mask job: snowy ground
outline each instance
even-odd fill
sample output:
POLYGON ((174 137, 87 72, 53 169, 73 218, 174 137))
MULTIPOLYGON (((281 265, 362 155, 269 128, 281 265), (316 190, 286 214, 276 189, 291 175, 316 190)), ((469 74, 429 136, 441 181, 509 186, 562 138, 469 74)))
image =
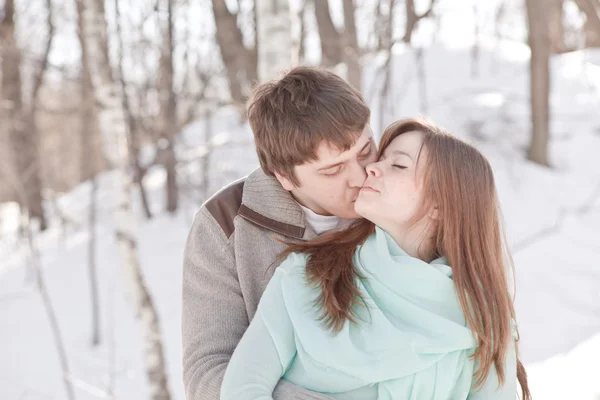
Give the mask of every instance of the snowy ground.
MULTIPOLYGON (((524 160, 524 150, 528 140, 528 49, 519 43, 483 41, 477 77, 473 79, 469 48, 434 45, 424 52, 427 91, 426 112, 434 121, 475 144, 492 160, 516 266, 516 302, 521 334, 521 354, 528 370, 534 399, 600 400, 600 284, 600 52, 584 52, 564 55, 553 59, 552 130, 551 155, 552 169, 542 168, 524 160)), ((145 399, 145 376, 141 365, 139 331, 124 290, 112 234, 109 176, 104 174, 100 181, 98 260, 103 343, 95 349, 90 346, 90 306, 87 270, 87 248, 86 213, 89 201, 89 185, 83 185, 59 199, 62 206, 81 225, 69 227, 64 235, 57 223, 39 239, 44 275, 65 338, 77 399, 106 398, 110 387, 118 399, 145 399)), ((0 399, 65 399, 58 360, 40 298, 27 278, 24 245, 16 240, 14 207, 9 204, 0 206, 0 399)), ((143 270, 158 309, 168 361, 169 384, 175 399, 184 399, 180 367, 180 291, 183 244, 196 206, 189 201, 177 216, 159 215, 150 222, 139 216, 138 236, 143 270)), ((240 125, 226 109, 213 119, 214 141, 221 145, 212 158, 211 192, 233 179, 249 173, 257 164, 247 126, 240 125)), ((393 59, 392 88, 384 122, 422 113, 413 51, 398 49, 393 59)), ((162 209, 162 172, 153 170, 147 181, 154 210, 162 209)), ((202 150, 205 124, 200 123, 186 132, 181 143, 202 150)), ((365 80, 370 87, 378 87, 375 68, 383 62, 381 56, 372 59, 365 80)), ((368 96, 373 108, 373 129, 379 133, 378 95, 368 96)), ((191 163, 187 173, 200 176, 201 167, 191 163)))

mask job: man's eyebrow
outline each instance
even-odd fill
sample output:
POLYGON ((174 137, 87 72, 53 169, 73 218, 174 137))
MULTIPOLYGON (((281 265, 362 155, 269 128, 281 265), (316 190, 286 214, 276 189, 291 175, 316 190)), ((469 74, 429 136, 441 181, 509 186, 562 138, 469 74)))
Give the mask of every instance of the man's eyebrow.
POLYGON ((340 166, 341 165, 345 164, 346 161, 342 161, 334 164, 328 165, 320 168, 316 171, 321 171, 329 169, 340 166))
MULTIPOLYGON (((336 167, 337 167, 346 163, 346 161, 341 161, 336 163, 325 166, 318 169, 317 171, 321 171, 326 170, 336 167)), ((373 141, 372 135, 369 139, 361 149, 358 154, 361 154, 366 148, 370 146, 373 141)))
POLYGON ((373 137, 371 136, 368 141, 367 141, 363 147, 359 152, 359 154, 363 152, 367 147, 371 147, 369 146, 371 145, 373 141, 373 137))

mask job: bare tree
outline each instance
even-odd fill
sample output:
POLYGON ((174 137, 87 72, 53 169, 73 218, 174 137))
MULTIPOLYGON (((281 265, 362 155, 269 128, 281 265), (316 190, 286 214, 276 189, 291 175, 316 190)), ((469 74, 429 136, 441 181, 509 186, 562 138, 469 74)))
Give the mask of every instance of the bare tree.
MULTIPOLYGON (((100 331, 100 316, 96 260, 96 218, 97 180, 95 174, 97 173, 96 146, 95 139, 98 133, 98 122, 89 65, 88 49, 83 36, 82 18, 78 18, 78 37, 81 49, 81 97, 82 103, 80 132, 81 148, 81 180, 89 180, 91 186, 89 212, 88 217, 89 231, 88 254, 88 267, 90 283, 92 347, 97 345, 101 342, 100 331)), ((77 0, 76 4, 78 15, 83 15, 83 3, 77 0)))
POLYGON ((46 229, 47 223, 43 207, 42 186, 39 147, 39 134, 36 122, 38 95, 42 85, 48 62, 48 57, 54 36, 54 26, 52 20, 52 6, 50 0, 46 0, 47 19, 46 17, 47 33, 45 45, 41 59, 35 64, 32 89, 28 105, 23 100, 23 78, 21 74, 21 51, 17 43, 15 35, 15 13, 14 0, 6 0, 0 24, 0 39, 4 52, 2 59, 2 105, 9 108, 10 135, 13 151, 17 155, 14 159, 20 179, 24 184, 27 195, 21 202, 21 206, 28 211, 29 216, 38 219, 42 230, 46 229))
MULTIPOLYGON (((389 6, 387 18, 384 17, 381 12, 378 14, 377 18, 385 21, 384 23, 386 27, 384 31, 379 33, 378 47, 385 44, 386 48, 379 48, 379 50, 385 50, 387 54, 386 61, 378 71, 377 74, 383 74, 379 100, 379 125, 378 130, 381 131, 384 129, 387 115, 390 111, 390 104, 389 100, 390 96, 391 81, 393 72, 393 66, 392 47, 393 45, 392 28, 395 22, 394 13, 396 4, 396 0, 389 0, 389 6)), ((381 10, 382 6, 381 1, 378 6, 378 10, 381 10)))
MULTIPOLYGON (((126 116, 129 148, 129 158, 134 171, 134 183, 138 186, 142 208, 147 219, 151 219, 153 215, 151 211, 147 192, 144 185, 144 178, 150 165, 146 166, 142 166, 139 156, 141 152, 142 142, 142 131, 147 127, 143 125, 143 117, 140 115, 136 115, 132 108, 129 98, 127 90, 129 86, 126 80, 123 66, 124 60, 123 54, 124 48, 122 29, 122 21, 121 14, 116 6, 116 31, 118 69, 118 80, 123 94, 122 99, 122 105, 126 116)), ((141 90, 138 95, 139 101, 139 108, 150 105, 144 103, 147 97, 146 91, 150 91, 150 84, 148 83, 145 88, 143 96, 141 90)), ((147 76, 146 80, 150 82, 152 74, 150 70, 146 68, 143 73, 147 76)), ((145 58, 146 52, 146 46, 141 46, 140 52, 145 58)), ((141 26, 145 23, 151 14, 142 19, 141 26)))
POLYGON ((418 79, 419 91, 420 108, 420 112, 426 114, 428 113, 427 81, 426 78, 424 58, 424 48, 420 47, 415 50, 415 59, 418 79))
POLYGON ((532 134, 528 154, 528 159, 545 166, 549 166, 548 157, 549 125, 549 118, 550 72, 549 63, 551 46, 548 25, 548 10, 544 3, 537 0, 526 0, 526 5, 529 34, 529 44, 531 49, 530 74, 531 113, 532 123, 532 134))
POLYGON ((358 43, 356 23, 355 12, 356 14, 356 6, 354 0, 343 0, 344 24, 344 31, 342 37, 343 38, 342 42, 343 56, 347 66, 347 79, 357 90, 362 90, 362 68, 360 64, 360 51, 358 43))
POLYGON ((473 45, 471 49, 471 74, 472 78, 477 78, 479 75, 480 46, 480 31, 479 12, 479 8, 476 2, 473 6, 474 22, 475 20, 474 29, 474 41, 473 45))
POLYGON ((343 30, 338 30, 333 23, 330 12, 329 4, 328 0, 322 1, 313 1, 316 21, 320 39, 321 49, 321 64, 325 67, 329 68, 337 65, 343 62, 346 64, 347 70, 346 79, 355 87, 360 90, 362 86, 361 78, 362 70, 360 63, 360 50, 358 45, 355 15, 356 8, 354 0, 342 0, 344 23, 343 30))
MULTIPOLYGON (((124 96, 124 107, 127 117, 129 136, 129 153, 132 166, 134 170, 134 184, 138 187, 139 191, 142 208, 147 219, 152 219, 153 215, 151 210, 147 191, 144 184, 144 179, 149 167, 155 163, 143 166, 140 160, 142 142, 142 132, 143 128, 140 123, 139 118, 135 116, 127 99, 127 95, 124 96)), ((120 81, 123 91, 128 86, 123 78, 122 65, 119 61, 120 81)), ((117 23, 118 30, 120 30, 120 24, 117 23)), ((121 37, 120 33, 117 33, 117 37, 121 37)), ((122 45, 119 47, 122 49, 122 45)))
POLYGON ((404 43, 411 43, 413 33, 418 23, 423 19, 428 17, 432 14, 435 4, 437 0, 431 0, 428 8, 425 12, 421 14, 417 14, 415 8, 414 0, 405 0, 405 8, 406 16, 405 33, 403 39, 404 43))
POLYGON ((238 13, 232 13, 228 8, 225 0, 212 0, 212 6, 216 29, 216 37, 226 69, 232 101, 239 103, 244 103, 248 95, 251 84, 257 80, 257 46, 248 48, 244 44, 244 37, 242 32, 238 25, 238 13))
POLYGON ((342 62, 343 57, 341 41, 342 37, 334 25, 330 13, 328 0, 317 0, 313 2, 314 4, 314 8, 320 40, 321 48, 321 64, 326 67, 332 67, 342 62))
POLYGON ((557 54, 562 53, 566 51, 566 47, 564 38, 565 34, 563 19, 564 14, 563 9, 563 0, 551 0, 549 3, 549 31, 552 53, 557 54))
MULTIPOLYGON (((161 158, 166 171, 166 189, 167 211, 174 213, 178 207, 179 196, 176 173, 176 156, 174 150, 174 137, 176 133, 177 125, 177 103, 174 88, 174 68, 173 61, 174 43, 173 32, 174 28, 173 21, 173 0, 164 0, 166 3, 166 16, 162 32, 163 42, 160 56, 159 65, 160 70, 158 86, 160 102, 161 117, 160 122, 161 130, 160 134, 161 138, 159 149, 163 154, 161 158)), ((161 4, 158 0, 157 5, 161 4)))
POLYGON ((40 256, 35 241, 34 235, 31 229, 31 225, 26 218, 24 224, 23 229, 26 235, 27 240, 30 252, 30 261, 33 267, 36 287, 41 297, 50 326, 55 346, 58 354, 62 372, 64 386, 68 400, 75 400, 75 395, 70 378, 69 366, 64 343, 56 315, 56 312, 53 306, 47 289, 45 283, 40 263, 40 256))
MULTIPOLYGON (((70 372, 63 338, 58 321, 56 317, 56 312, 47 289, 43 273, 39 251, 37 247, 31 221, 27 215, 21 215, 21 219, 19 229, 20 233, 27 243, 27 247, 29 251, 29 258, 26 262, 26 268, 27 280, 32 279, 35 287, 41 298, 43 307, 47 317, 53 341, 56 348, 62 374, 62 378, 68 400, 74 400, 75 396, 70 378, 70 372)), ((25 186, 18 173, 15 164, 7 161, 6 159, 0 158, 0 175, 12 188, 20 202, 26 202, 27 192, 25 186)), ((0 125, 0 137, 3 143, 6 139, 7 130, 4 126, 0 125)), ((6 119, 6 112, 0 108, 0 117, 6 119)))
POLYGON ((305 56, 305 47, 306 25, 306 12, 307 0, 300 0, 299 5, 295 17, 296 20, 299 25, 299 31, 293 45, 293 55, 292 64, 298 65, 301 64, 305 56))
MULTIPOLYGON (((219 92, 214 98, 208 99, 205 94, 216 77, 217 81, 224 70, 220 62, 206 58, 198 45, 199 41, 213 42, 213 36, 197 37, 190 34, 190 26, 195 22, 189 16, 190 3, 161 0, 153 0, 142 12, 141 18, 131 19, 125 14, 119 17, 116 25, 118 54, 122 52, 123 57, 118 57, 119 80, 125 95, 124 106, 129 127, 130 150, 135 182, 139 186, 142 204, 147 217, 151 216, 143 179, 147 172, 152 166, 161 165, 167 172, 167 180, 165 188, 167 210, 173 212, 178 208, 182 194, 180 181, 182 172, 178 167, 180 162, 175 153, 175 143, 182 129, 201 115, 209 104, 231 104, 230 95, 219 92), (155 23, 159 32, 158 39, 145 33, 144 27, 155 23), (133 41, 126 42, 127 38, 121 35, 122 28, 139 32, 133 41), (132 74, 129 69, 122 68, 125 62, 135 65, 140 73, 132 74), (149 150, 151 145, 154 151, 153 158, 143 157, 142 149, 149 150), (175 66, 174 53, 176 47, 181 54, 180 63, 175 66), (177 31, 174 22, 178 15, 182 17, 177 28, 182 30, 181 35, 174 35, 177 31)), ((234 102, 237 107, 243 104, 234 102)))
POLYGON ((584 27, 586 34, 586 47, 600 47, 600 0, 575 0, 576 3, 585 16, 586 20, 584 27))
POLYGON ((257 36, 258 52, 258 77, 261 82, 276 78, 283 70, 288 69, 291 65, 292 56, 291 21, 290 10, 288 0, 256 0, 257 36))
MULTIPOLYGON (((81 0, 83 5, 79 16, 82 20, 83 36, 88 50, 87 55, 96 99, 99 106, 99 116, 100 128, 105 144, 105 153, 114 171, 114 194, 118 200, 114 213, 114 220, 116 227, 116 239, 126 278, 126 283, 129 285, 136 313, 141 325, 145 364, 150 388, 150 397, 155 400, 163 400, 170 399, 166 371, 166 367, 157 312, 154 306, 152 298, 144 281, 137 252, 137 243, 133 233, 134 219, 130 198, 131 182, 127 173, 128 166, 127 123, 123 103, 124 94, 121 86, 113 77, 108 55, 108 33, 103 0, 81 0)), ((118 1, 115 8, 119 9, 118 1)))
POLYGON ((375 7, 375 17, 373 23, 373 30, 377 43, 376 50, 386 50, 391 47, 393 39, 393 20, 394 18, 393 11, 396 5, 396 0, 378 0, 378 1, 375 7))

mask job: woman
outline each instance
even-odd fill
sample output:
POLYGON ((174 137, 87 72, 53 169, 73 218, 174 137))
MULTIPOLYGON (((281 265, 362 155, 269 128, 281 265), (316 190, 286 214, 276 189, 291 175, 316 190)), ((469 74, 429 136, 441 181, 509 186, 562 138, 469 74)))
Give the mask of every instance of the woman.
POLYGON ((515 314, 507 283, 507 269, 511 263, 501 228, 498 203, 491 166, 477 150, 429 123, 417 120, 395 122, 386 129, 380 144, 379 161, 367 167, 368 176, 355 203, 355 211, 364 218, 346 230, 327 234, 307 243, 291 244, 281 257, 287 257, 278 268, 264 293, 254 319, 232 356, 222 386, 222 399, 271 399, 273 389, 281 377, 308 389, 342 399, 515 399, 517 376, 522 389, 523 399, 530 399, 524 367, 517 360, 515 314))

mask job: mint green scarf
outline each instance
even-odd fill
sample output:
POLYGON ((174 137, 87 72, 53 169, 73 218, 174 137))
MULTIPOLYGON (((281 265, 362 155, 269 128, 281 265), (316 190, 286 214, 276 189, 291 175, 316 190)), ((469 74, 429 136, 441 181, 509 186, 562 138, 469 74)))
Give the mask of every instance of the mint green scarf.
POLYGON ((378 399, 465 399, 471 387, 473 372, 473 360, 469 358, 476 346, 472 333, 467 326, 452 280, 452 271, 443 257, 428 264, 405 253, 384 230, 378 228, 357 251, 354 260, 358 271, 364 278, 356 283, 368 307, 356 307, 359 324, 346 323, 339 333, 333 334, 325 329, 319 319, 322 312, 313 305, 320 291, 306 283, 305 269, 306 259, 304 255, 293 255, 282 266, 286 270, 286 277, 282 282, 283 299, 295 332, 296 358, 284 376, 288 380, 304 385, 314 381, 314 376, 324 372, 322 382, 312 385, 312 390, 331 393, 348 391, 378 383, 378 399))

